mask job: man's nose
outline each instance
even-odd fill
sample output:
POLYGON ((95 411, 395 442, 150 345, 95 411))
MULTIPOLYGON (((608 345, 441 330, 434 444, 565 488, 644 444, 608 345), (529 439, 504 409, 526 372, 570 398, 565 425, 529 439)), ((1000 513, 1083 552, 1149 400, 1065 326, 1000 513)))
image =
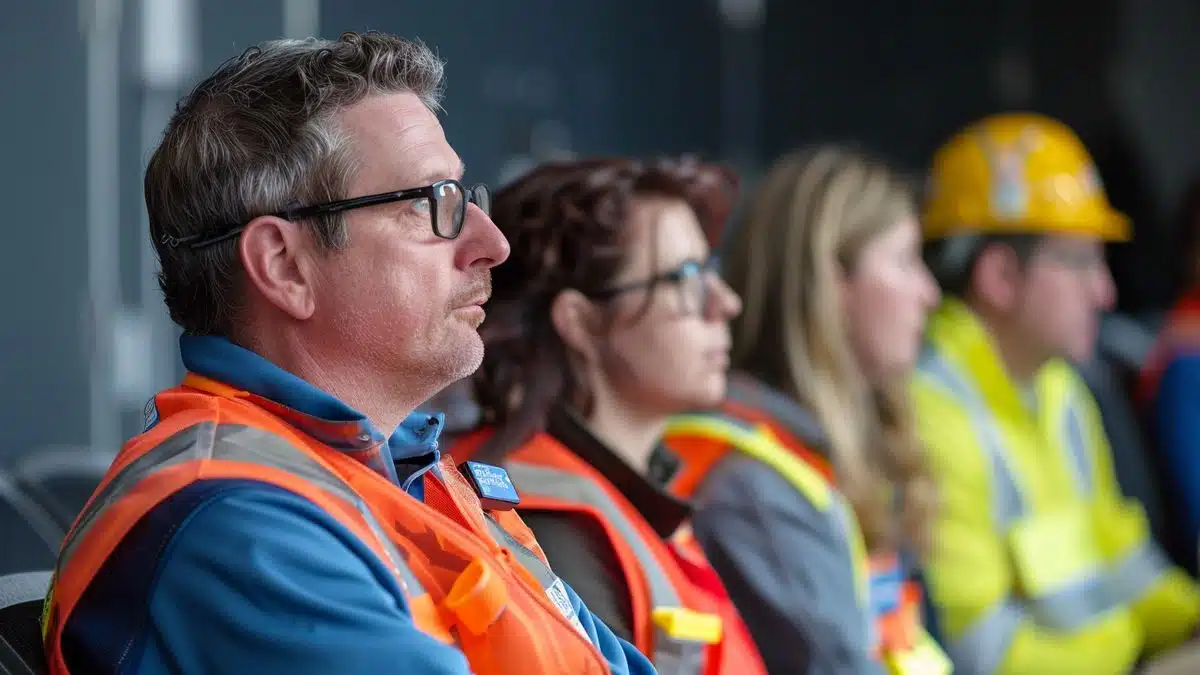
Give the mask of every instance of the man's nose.
POLYGON ((461 267, 494 267, 502 263, 509 257, 511 250, 509 242, 488 214, 475 204, 468 204, 464 226, 459 238, 461 267))

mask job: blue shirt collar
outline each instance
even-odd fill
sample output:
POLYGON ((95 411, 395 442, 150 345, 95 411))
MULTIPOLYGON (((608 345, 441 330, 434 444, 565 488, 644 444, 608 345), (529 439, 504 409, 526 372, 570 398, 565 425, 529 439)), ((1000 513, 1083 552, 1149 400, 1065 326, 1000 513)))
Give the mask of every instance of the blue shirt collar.
POLYGON ((274 404, 272 411, 284 417, 288 423, 321 442, 355 456, 396 482, 397 478, 394 461, 410 464, 415 460, 425 467, 415 467, 421 472, 439 459, 438 440, 444 424, 444 415, 418 412, 411 413, 388 437, 381 433, 364 415, 333 396, 279 367, 255 353, 220 337, 183 335, 180 339, 181 360, 189 371, 244 391, 274 404))

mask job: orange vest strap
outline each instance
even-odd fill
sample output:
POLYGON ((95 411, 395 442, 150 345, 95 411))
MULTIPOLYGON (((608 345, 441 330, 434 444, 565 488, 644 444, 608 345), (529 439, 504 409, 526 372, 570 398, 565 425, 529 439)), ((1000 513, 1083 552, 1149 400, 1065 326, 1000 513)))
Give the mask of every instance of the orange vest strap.
POLYGON ((682 675, 703 675, 707 647, 705 641, 693 639, 688 631, 695 627, 695 621, 681 621, 692 616, 665 566, 674 560, 663 561, 655 553, 655 543, 670 558, 670 552, 662 541, 650 543, 618 501, 608 491, 601 478, 589 476, 591 470, 550 436, 541 435, 513 454, 505 467, 522 494, 522 507, 590 514, 597 519, 608 534, 624 571, 639 635, 638 648, 651 657, 658 672, 682 675))
POLYGON ((651 551, 633 524, 616 503, 606 494, 604 489, 588 478, 563 470, 516 461, 508 463, 507 467, 514 481, 524 493, 568 503, 574 502, 588 505, 600 512, 606 521, 612 524, 626 544, 631 548, 647 578, 653 606, 678 607, 681 599, 659 561, 651 551))

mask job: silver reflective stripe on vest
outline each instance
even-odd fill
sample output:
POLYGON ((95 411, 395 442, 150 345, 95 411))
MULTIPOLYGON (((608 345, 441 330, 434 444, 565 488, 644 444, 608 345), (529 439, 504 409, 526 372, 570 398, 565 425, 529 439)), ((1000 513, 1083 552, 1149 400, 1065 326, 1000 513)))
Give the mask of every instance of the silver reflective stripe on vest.
POLYGON ((91 527, 107 509, 118 501, 141 481, 154 474, 189 461, 204 460, 232 461, 283 470, 356 508, 388 556, 387 564, 410 595, 422 595, 426 592, 412 573, 405 560, 357 494, 339 478, 284 439, 265 431, 242 425, 203 422, 181 430, 169 437, 122 469, 95 497, 79 518, 76 526, 63 545, 58 567, 61 571, 91 527))
POLYGON ((1148 536, 1146 541, 1110 567, 1109 591, 1115 602, 1123 605, 1132 603, 1143 597, 1158 580, 1161 574, 1171 568, 1171 563, 1148 536))
MULTIPOLYGON (((1078 630, 1102 614, 1138 599, 1166 567, 1162 554, 1148 541, 1120 561, 1110 565, 1103 575, 1085 578, 1049 594, 1021 601, 1010 599, 994 607, 946 648, 960 671, 970 673, 992 673, 1000 666, 1023 614, 1028 614, 1041 625, 1065 632, 1078 630)), ((979 393, 931 348, 923 354, 919 368, 921 374, 966 408, 982 448, 989 458, 994 522, 999 533, 1029 512, 1009 462, 1002 436, 979 393)), ((1082 496, 1091 496, 1093 470, 1076 394, 1069 393, 1063 421, 1063 437, 1071 471, 1082 496)))
MULTIPOLYGON (((567 472, 520 462, 510 462, 505 467, 520 492, 569 502, 588 504, 598 509, 616 530, 635 555, 644 574, 650 591, 652 608, 681 608, 680 597, 656 558, 640 535, 621 510, 598 485, 586 478, 567 472)), ((659 630, 656 634, 653 658, 656 669, 661 675, 698 675, 703 672, 704 644, 674 639, 659 630)))
POLYGON ((520 564, 536 578, 543 589, 548 590, 554 585, 558 578, 551 568, 534 553, 518 541, 506 530, 493 519, 489 515, 486 519, 490 533, 496 543, 510 550, 520 564))
POLYGON ((489 514, 485 512, 489 533, 495 542, 513 554, 519 564, 532 574, 545 592, 549 600, 583 637, 590 642, 591 638, 582 624, 567 592, 565 585, 553 570, 537 555, 522 544, 506 530, 489 514))
POLYGON ((1092 483, 1093 469, 1091 459, 1088 452, 1088 446, 1079 412, 1079 407, 1076 401, 1077 393, 1071 392, 1068 396, 1063 423, 1067 449, 1070 454, 1072 460, 1069 465, 1081 494, 1092 496, 1094 487, 1092 483))
POLYGON ((955 667, 955 672, 965 675, 980 675, 997 672, 1008 653, 1012 638, 1024 617, 1024 610, 1018 602, 1010 599, 996 604, 974 622, 969 630, 945 646, 947 653, 955 667))
POLYGON ((1007 530, 1008 526, 1023 514, 1022 498, 1015 480, 1015 474, 1008 465, 1008 458, 1002 437, 991 420, 991 413, 985 407, 972 386, 962 378, 933 350, 926 350, 921 359, 919 370, 955 400, 966 406, 974 430, 991 466, 989 473, 992 481, 992 509, 993 519, 998 531, 1007 530))
MULTIPOLYGON (((1141 598, 1157 580, 1159 576, 1170 567, 1170 563, 1148 536, 1143 544, 1125 555, 1122 559, 1110 564, 1105 580, 1105 592, 1109 607, 1131 604, 1141 598)), ((1086 436, 1076 393, 1070 392, 1064 422, 1064 433, 1067 440, 1066 445, 1072 457, 1071 467, 1082 494, 1092 495, 1094 488, 1092 459, 1088 451, 1088 440, 1086 436)))

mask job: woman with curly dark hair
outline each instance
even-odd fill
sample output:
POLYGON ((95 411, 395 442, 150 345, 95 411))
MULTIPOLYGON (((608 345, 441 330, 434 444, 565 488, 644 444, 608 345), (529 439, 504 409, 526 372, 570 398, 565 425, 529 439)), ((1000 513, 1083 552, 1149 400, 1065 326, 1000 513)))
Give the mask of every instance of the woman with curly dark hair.
POLYGON ((624 158, 545 164, 494 195, 492 217, 511 243, 511 258, 494 272, 493 293, 482 329, 487 354, 474 382, 484 426, 450 450, 457 461, 474 458, 505 465, 520 494, 522 512, 554 567, 607 625, 651 656, 660 673, 752 675, 765 672, 755 648, 714 571, 687 536, 688 505, 658 490, 648 478, 649 462, 671 414, 718 403, 724 393, 730 341, 728 323, 740 310, 740 301, 715 273, 709 244, 728 214, 737 180, 721 168, 688 160, 645 163, 624 158))

